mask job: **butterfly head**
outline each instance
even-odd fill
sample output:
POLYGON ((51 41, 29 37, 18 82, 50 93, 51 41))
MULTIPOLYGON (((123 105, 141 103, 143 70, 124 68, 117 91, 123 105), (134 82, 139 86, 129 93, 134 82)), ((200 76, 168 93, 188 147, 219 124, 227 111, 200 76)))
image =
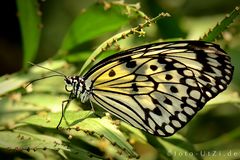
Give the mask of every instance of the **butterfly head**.
POLYGON ((76 76, 68 76, 70 77, 65 77, 64 82, 65 80, 65 87, 66 91, 70 92, 71 94, 71 98, 80 98, 80 99, 82 103, 86 102, 89 98, 89 92, 86 88, 84 79, 82 77, 76 76))
POLYGON ((82 78, 78 76, 68 76, 70 77, 65 77, 64 82, 65 80, 65 87, 66 91, 70 92, 71 93, 73 97, 78 98, 79 98, 82 93, 83 93, 85 87, 83 78, 82 78))

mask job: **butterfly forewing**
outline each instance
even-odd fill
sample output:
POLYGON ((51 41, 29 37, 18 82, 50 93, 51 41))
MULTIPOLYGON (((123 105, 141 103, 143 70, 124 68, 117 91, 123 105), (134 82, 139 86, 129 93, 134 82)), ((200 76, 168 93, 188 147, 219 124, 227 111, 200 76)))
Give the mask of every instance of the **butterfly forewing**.
POLYGON ((154 135, 167 136, 171 135, 184 126, 205 104, 209 100, 225 89, 230 82, 232 77, 233 68, 230 63, 230 59, 222 49, 218 45, 200 41, 182 41, 177 42, 172 42, 158 43, 142 46, 125 51, 119 53, 109 57, 95 65, 90 71, 85 74, 84 78, 91 93, 90 100, 102 107, 109 112, 136 127, 144 130, 154 135))

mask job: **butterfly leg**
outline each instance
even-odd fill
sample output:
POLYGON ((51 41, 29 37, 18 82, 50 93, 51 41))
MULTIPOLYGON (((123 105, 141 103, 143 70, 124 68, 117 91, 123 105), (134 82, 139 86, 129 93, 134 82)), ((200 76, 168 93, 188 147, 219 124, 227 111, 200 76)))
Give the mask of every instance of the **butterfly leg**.
POLYGON ((71 101, 72 99, 70 94, 69 99, 62 101, 62 114, 58 124, 56 128, 59 129, 59 127, 61 124, 63 118, 64 118, 66 122, 65 115, 64 114, 67 108, 71 101))
POLYGON ((91 110, 95 113, 95 110, 91 100, 90 101, 91 110))

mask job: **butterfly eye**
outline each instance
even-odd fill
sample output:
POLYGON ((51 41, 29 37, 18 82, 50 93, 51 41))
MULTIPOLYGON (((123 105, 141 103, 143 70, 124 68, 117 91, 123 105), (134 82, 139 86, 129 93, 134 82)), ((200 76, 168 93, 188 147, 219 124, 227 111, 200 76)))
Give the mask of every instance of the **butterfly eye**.
MULTIPOLYGON (((65 85, 65 89, 67 92, 71 92, 73 90, 73 86, 71 85, 69 84, 71 83, 65 85)), ((66 81, 66 83, 67 83, 67 82, 66 81)))
POLYGON ((71 92, 73 88, 72 84, 72 80, 68 78, 65 78, 64 82, 65 80, 65 90, 69 92, 71 92))

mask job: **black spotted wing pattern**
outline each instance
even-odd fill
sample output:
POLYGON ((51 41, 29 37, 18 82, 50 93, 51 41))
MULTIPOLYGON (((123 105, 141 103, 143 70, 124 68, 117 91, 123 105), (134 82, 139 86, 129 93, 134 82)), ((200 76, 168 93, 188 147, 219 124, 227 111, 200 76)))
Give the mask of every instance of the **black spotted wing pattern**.
POLYGON ((194 115, 211 99, 217 95, 227 87, 231 80, 233 71, 233 67, 230 62, 230 58, 218 45, 211 43, 199 41, 178 41, 176 42, 170 42, 158 43, 142 46, 118 53, 105 59, 97 64, 85 74, 84 78, 88 89, 91 93, 90 100, 121 119, 129 123, 135 127, 143 130, 155 135, 164 136, 168 136, 173 134, 191 120, 194 115))

